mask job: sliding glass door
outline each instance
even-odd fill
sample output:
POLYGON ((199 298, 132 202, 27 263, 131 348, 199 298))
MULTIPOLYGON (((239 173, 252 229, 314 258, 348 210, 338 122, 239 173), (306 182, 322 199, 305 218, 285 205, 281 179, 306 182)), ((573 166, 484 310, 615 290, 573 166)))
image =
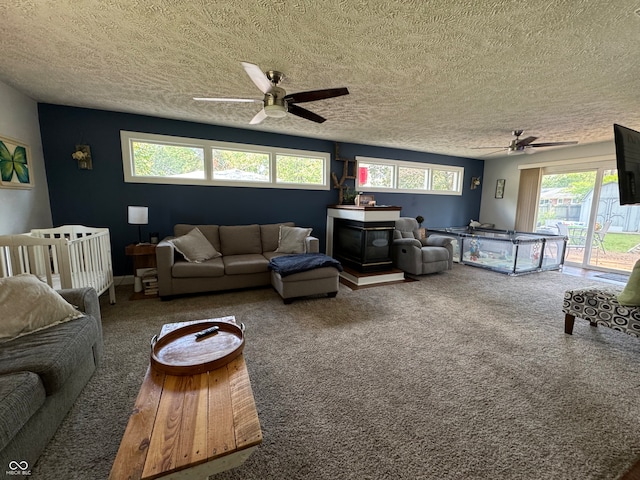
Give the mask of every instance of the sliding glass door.
POLYGON ((562 234, 568 237, 568 241, 565 264, 606 271, 629 272, 640 257, 640 206, 621 206, 619 202, 617 171, 609 166, 580 170, 555 167, 543 169, 536 222, 538 230, 562 234))

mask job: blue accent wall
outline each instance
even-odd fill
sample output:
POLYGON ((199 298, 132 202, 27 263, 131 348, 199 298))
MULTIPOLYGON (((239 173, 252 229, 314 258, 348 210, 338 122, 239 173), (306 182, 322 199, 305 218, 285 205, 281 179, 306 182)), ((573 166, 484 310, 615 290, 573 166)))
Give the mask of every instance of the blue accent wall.
MULTIPOLYGON (((233 187, 170 185, 125 183, 121 153, 120 130, 124 130, 315 151, 334 153, 335 142, 322 140, 130 114, 39 103, 38 108, 53 225, 78 224, 110 228, 115 275, 132 274, 131 260, 124 255, 125 246, 138 240, 138 227, 127 224, 127 205, 149 206, 149 225, 142 227, 143 241, 148 241, 150 232, 159 232, 161 238, 172 234, 173 224, 182 223, 230 225, 292 221, 298 225, 312 227, 324 250, 327 206, 337 203, 338 193, 334 188, 328 191, 233 187), (93 170, 80 170, 71 156, 77 144, 87 144, 91 147, 93 170)), ((424 216, 426 227, 467 225, 471 219, 478 219, 482 189, 470 190, 471 176, 482 176, 485 161, 480 160, 356 144, 340 143, 340 157, 353 158, 357 155, 437 164, 461 166, 465 168, 463 195, 422 195, 391 193, 375 193, 376 203, 402 206, 401 216, 424 216)), ((344 163, 333 159, 331 169, 340 179, 344 163)))

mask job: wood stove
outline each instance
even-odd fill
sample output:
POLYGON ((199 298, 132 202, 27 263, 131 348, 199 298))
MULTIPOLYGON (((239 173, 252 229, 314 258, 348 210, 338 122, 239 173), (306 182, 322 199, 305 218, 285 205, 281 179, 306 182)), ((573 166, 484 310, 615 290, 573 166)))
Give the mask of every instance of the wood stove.
POLYGON ((333 249, 333 256, 347 266, 361 272, 371 272, 388 270, 392 268, 391 247, 395 222, 391 221, 366 222, 337 218, 334 222, 333 249))

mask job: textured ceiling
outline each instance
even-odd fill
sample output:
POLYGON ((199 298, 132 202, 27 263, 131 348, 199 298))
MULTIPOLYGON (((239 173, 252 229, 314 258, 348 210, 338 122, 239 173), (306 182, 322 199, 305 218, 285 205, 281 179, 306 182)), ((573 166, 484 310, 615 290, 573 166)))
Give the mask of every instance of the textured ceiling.
POLYGON ((295 1, 273 0, 160 0, 1 0, 0 80, 40 102, 128 112, 326 139, 481 158, 492 150, 474 150, 469 147, 509 145, 512 129, 524 129, 524 136, 538 136, 540 142, 576 140, 582 144, 613 139, 612 124, 616 122, 640 130, 640 31, 639 0, 580 1, 576 0, 540 0, 533 2, 489 0, 369 0, 295 1), (260 108, 258 103, 205 103, 191 100, 195 96, 263 98, 243 69, 241 60, 286 73, 282 86, 288 93, 332 87, 349 87, 350 95, 303 105, 328 119, 323 125, 291 115, 252 126, 247 124, 260 108))

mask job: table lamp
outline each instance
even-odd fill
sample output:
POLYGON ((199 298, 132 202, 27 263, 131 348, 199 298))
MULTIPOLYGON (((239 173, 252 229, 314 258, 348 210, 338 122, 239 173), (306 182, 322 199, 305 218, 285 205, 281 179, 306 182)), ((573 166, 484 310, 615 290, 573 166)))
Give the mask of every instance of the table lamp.
POLYGON ((145 225, 148 224, 148 207, 144 206, 128 206, 128 223, 131 224, 138 225, 139 240, 138 244, 142 244, 141 235, 141 225, 145 225))

